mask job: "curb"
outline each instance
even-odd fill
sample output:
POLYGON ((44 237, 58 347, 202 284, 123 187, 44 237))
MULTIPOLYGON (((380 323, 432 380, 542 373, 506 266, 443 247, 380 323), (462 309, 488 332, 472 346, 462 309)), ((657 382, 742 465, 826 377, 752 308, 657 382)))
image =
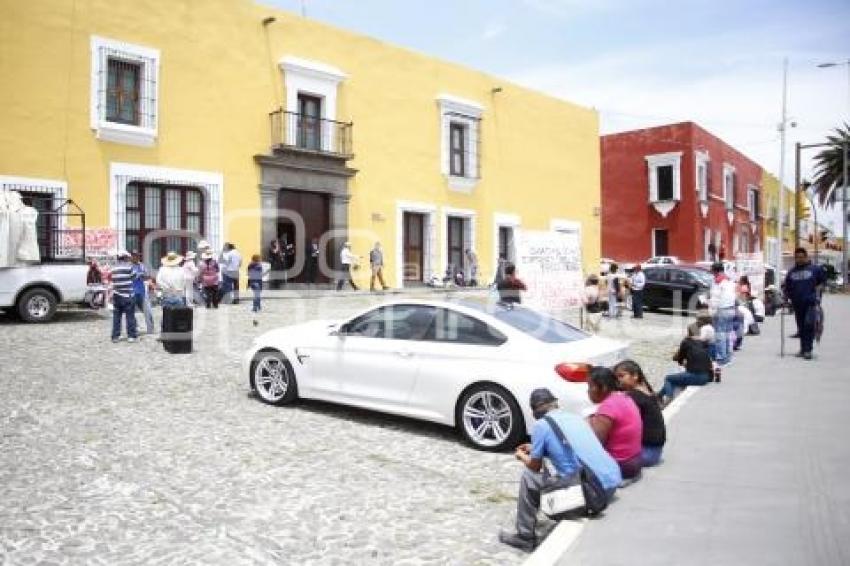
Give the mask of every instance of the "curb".
MULTIPOLYGON (((522 566, 553 566, 571 547, 577 541, 588 522, 588 518, 582 518, 578 520, 562 520, 558 524, 546 538, 524 562, 522 566)), ((666 424, 671 422, 674 417, 688 401, 692 397, 703 388, 699 387, 688 387, 669 404, 662 412, 666 424)))

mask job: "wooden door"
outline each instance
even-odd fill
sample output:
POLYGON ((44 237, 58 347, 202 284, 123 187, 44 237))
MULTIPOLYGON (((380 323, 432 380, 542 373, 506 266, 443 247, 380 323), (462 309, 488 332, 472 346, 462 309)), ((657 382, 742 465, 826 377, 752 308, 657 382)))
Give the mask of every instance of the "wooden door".
POLYGON ((406 212, 403 215, 403 278, 405 282, 422 282, 424 279, 424 238, 425 240, 424 227, 424 214, 406 212))
MULTIPOLYGON (((307 282, 306 268, 307 264, 307 250, 310 243, 314 238, 320 242, 329 227, 329 199, 326 194, 283 189, 279 193, 279 208, 300 216, 303 221, 304 229, 303 240, 299 243, 297 239, 296 226, 292 219, 287 216, 280 216, 278 223, 278 237, 282 245, 285 243, 294 245, 295 255, 288 256, 284 266, 289 269, 301 262, 303 268, 297 272, 287 273, 289 282, 302 283, 307 282)), ((335 263, 327 255, 328 249, 321 249, 320 253, 331 266, 335 263)), ((317 283, 327 282, 328 278, 318 271, 317 283)))

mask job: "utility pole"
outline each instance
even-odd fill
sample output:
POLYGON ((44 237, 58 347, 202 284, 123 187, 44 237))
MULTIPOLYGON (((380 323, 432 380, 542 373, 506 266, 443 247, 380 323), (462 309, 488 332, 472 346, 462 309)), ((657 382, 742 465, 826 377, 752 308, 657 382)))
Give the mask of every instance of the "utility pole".
POLYGON ((784 182, 785 153, 786 145, 787 107, 787 84, 788 62, 787 57, 783 61, 782 111, 781 120, 779 125, 780 139, 780 154, 779 177, 780 192, 779 209, 778 239, 779 249, 777 261, 775 267, 779 273, 782 269, 783 239, 784 225, 786 216, 785 213, 785 204, 786 194, 784 182))
POLYGON ((802 209, 800 196, 801 186, 801 142, 795 143, 795 170, 794 201, 794 248, 800 247, 801 243, 800 224, 802 209))

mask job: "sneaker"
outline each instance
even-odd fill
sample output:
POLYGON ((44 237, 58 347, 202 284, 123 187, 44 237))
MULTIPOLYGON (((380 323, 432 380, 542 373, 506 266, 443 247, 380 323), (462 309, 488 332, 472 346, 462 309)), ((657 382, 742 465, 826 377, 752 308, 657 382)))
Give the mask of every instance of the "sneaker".
POLYGON ((514 547, 525 552, 532 552, 535 547, 535 540, 532 538, 525 538, 516 533, 499 532, 499 541, 504 544, 514 547))
POLYGON ((120 338, 113 338, 111 339, 112 343, 118 343, 120 340, 120 338))
POLYGON ((137 338, 131 337, 130 336, 127 340, 128 343, 133 343, 137 342, 137 338))
POLYGON ((802 354, 802 358, 805 360, 812 360, 813 358, 813 356, 812 352, 805 352, 802 354))

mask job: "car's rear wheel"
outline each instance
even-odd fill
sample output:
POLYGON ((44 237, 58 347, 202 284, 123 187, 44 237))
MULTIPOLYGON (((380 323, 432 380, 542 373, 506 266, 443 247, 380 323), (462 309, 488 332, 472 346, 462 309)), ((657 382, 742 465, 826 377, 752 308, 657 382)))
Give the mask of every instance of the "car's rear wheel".
POLYGON ((456 421, 463 436, 473 447, 487 451, 500 451, 516 446, 522 439, 525 429, 522 413, 513 396, 502 387, 491 384, 481 384, 466 391, 461 398, 457 407, 456 421))
POLYGON ((274 405, 285 405, 291 403, 297 399, 297 382, 292 366, 281 352, 274 350, 263 350, 256 354, 251 364, 251 374, 250 378, 252 387, 263 402, 274 405))

